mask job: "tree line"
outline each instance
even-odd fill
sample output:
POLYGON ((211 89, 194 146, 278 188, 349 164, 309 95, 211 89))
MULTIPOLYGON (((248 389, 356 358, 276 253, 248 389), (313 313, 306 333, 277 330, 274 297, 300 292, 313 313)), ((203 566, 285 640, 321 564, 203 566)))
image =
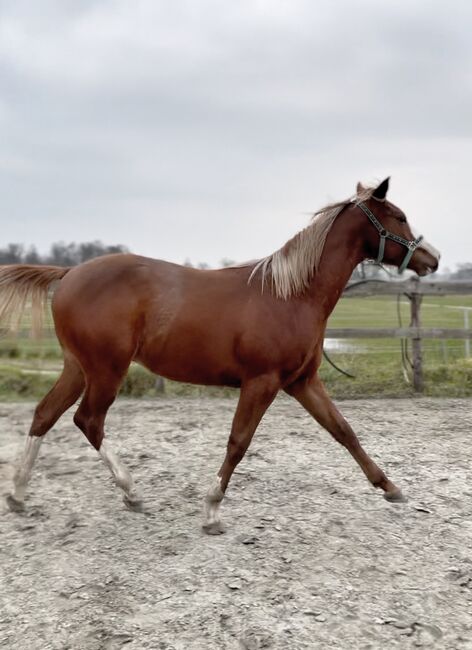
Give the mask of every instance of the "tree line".
MULTIPOLYGON (((38 252, 35 246, 27 248, 18 243, 11 243, 0 249, 0 265, 11 264, 43 264, 59 266, 74 266, 100 256, 119 253, 130 253, 129 249, 123 245, 106 245, 97 240, 92 242, 78 243, 71 243, 57 242, 51 245, 49 252, 42 254, 38 252)), ((188 258, 182 263, 186 266, 202 269, 212 268, 206 262, 200 262, 194 265, 188 258)), ((226 267, 237 263, 228 258, 222 258, 219 266, 226 267)))
POLYGON ((45 264, 59 266, 73 266, 102 255, 129 252, 125 246, 121 245, 105 245, 99 241, 79 243, 71 243, 57 242, 51 245, 49 252, 45 254, 40 254, 34 246, 27 249, 21 244, 12 243, 3 248, 0 248, 0 264, 45 264))
POLYGON ((463 263, 457 265, 457 269, 454 271, 447 274, 448 279, 453 280, 468 280, 472 279, 472 263, 463 263))
MULTIPOLYGON (((27 248, 17 243, 11 243, 0 249, 0 265, 7 264, 46 264, 60 266, 73 266, 94 258, 104 255, 130 252, 125 245, 106 245, 97 240, 92 242, 76 243, 57 242, 51 245, 49 252, 41 255, 34 246, 27 248)), ((380 267, 371 263, 361 263, 354 271, 350 281, 356 281, 366 279, 388 279, 387 273, 380 267)), ((472 280, 472 263, 457 264, 456 270, 452 271, 445 269, 439 272, 435 277, 449 280, 472 280)), ((208 264, 201 262, 195 265, 187 258, 183 265, 204 269, 211 268, 208 264)), ((224 257, 220 262, 220 266, 225 267, 235 264, 233 260, 224 257)))

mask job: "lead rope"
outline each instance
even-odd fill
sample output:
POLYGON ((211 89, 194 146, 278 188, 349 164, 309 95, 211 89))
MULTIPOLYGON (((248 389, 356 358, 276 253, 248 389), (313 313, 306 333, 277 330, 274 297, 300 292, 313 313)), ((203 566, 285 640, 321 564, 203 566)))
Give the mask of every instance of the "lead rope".
POLYGON ((325 359, 335 370, 349 378, 354 379, 355 379, 355 375, 352 374, 347 371, 344 370, 334 363, 327 353, 324 347, 323 348, 323 356, 325 359))
MULTIPOLYGON (((331 358, 326 351, 325 347, 323 347, 323 356, 328 363, 337 371, 347 377, 353 379, 357 376, 339 367, 331 358)), ((363 280, 356 281, 350 284, 345 287, 344 292, 348 292, 351 288, 374 281, 378 281, 379 280, 367 279, 361 279, 363 280)), ((390 272, 380 264, 378 265, 388 273, 390 272)))

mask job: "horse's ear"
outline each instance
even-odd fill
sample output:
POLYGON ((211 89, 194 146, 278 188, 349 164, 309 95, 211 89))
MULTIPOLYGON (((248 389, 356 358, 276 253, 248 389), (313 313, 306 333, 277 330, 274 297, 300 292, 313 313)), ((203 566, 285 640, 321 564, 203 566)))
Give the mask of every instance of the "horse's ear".
POLYGON ((381 182, 377 188, 373 191, 372 196, 374 198, 381 201, 386 199, 386 195, 388 190, 390 177, 388 177, 383 181, 381 182))
POLYGON ((364 186, 360 183, 362 182, 358 182, 356 188, 356 192, 358 196, 365 192, 366 187, 365 189, 364 186))

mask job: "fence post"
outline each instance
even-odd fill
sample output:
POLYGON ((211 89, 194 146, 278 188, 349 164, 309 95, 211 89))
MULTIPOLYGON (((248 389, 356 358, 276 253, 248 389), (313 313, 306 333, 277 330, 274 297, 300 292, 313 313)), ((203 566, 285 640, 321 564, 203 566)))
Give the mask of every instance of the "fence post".
MULTIPOLYGON (((463 309, 464 315, 464 327, 465 329, 469 329, 469 314, 470 308, 465 308, 463 309)), ((470 357, 470 339, 465 339, 465 355, 467 358, 470 357)))
MULTIPOLYGON (((424 385, 422 361, 421 337, 419 333, 412 339, 413 371, 413 384, 415 392, 421 393, 424 389, 424 385)), ((422 295, 418 293, 414 290, 410 295, 411 307, 411 327, 420 328, 420 310, 422 299, 422 295)), ((417 287, 419 280, 415 278, 414 281, 417 287)))
POLYGON ((165 393, 165 386, 164 379, 160 375, 156 375, 155 380, 155 390, 159 393, 165 393))

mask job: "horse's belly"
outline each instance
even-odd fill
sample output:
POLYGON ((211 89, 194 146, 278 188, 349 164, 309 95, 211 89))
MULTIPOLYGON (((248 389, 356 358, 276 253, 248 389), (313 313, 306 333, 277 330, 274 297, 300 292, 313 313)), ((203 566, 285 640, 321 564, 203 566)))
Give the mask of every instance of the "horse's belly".
POLYGON ((229 350, 222 346, 204 341, 198 341, 190 342, 174 340, 164 342, 160 345, 155 345, 141 352, 136 359, 154 373, 175 381, 205 385, 240 386, 241 382, 240 369, 229 350))

